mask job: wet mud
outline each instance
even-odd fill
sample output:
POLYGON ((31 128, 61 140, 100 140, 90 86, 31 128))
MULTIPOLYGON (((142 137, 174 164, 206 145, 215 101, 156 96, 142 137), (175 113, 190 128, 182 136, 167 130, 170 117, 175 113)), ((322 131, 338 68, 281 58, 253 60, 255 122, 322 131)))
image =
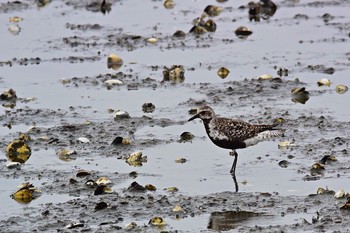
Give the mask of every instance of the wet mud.
POLYGON ((176 3, 173 9, 165 9, 162 1, 148 1, 144 3, 112 1, 110 6, 101 8, 101 1, 13 1, 0 4, 0 11, 6 15, 3 20, 15 15, 24 16, 24 21, 17 24, 24 28, 14 37, 19 38, 34 26, 25 22, 36 9, 53 15, 49 23, 62 16, 70 17, 59 22, 61 33, 46 34, 23 48, 23 52, 16 54, 6 53, 0 57, 0 86, 3 92, 12 87, 16 92, 16 98, 1 98, 0 177, 2 185, 0 227, 10 232, 214 232, 302 232, 347 232, 350 213, 346 206, 349 175, 349 139, 350 125, 346 105, 350 93, 338 94, 335 89, 336 84, 349 84, 349 53, 342 48, 349 42, 349 16, 339 9, 350 9, 348 1, 276 1, 277 11, 258 14, 247 2, 215 1, 176 3), (239 150, 237 179, 240 191, 234 192, 234 184, 228 172, 232 162, 227 151, 212 146, 199 122, 188 122, 194 109, 204 105, 210 105, 218 114, 247 121, 254 124, 280 122, 285 135, 260 146, 249 149, 239 150), (300 24, 306 30, 317 30, 322 36, 295 36, 296 51, 280 47, 279 39, 266 45, 268 52, 262 54, 256 48, 250 51, 248 45, 261 44, 264 39, 254 36, 276 28, 290 30, 300 24), (31 155, 25 163, 10 167, 5 151, 8 145, 19 136, 19 132, 26 133, 31 139, 25 143, 31 148, 31 155), (193 19, 199 18, 208 4, 221 6, 221 14, 210 16, 217 24, 216 32, 190 33, 193 19), (141 5, 149 11, 144 22, 131 18, 129 22, 109 23, 114 12, 137 10, 141 5), (27 203, 10 198, 19 185, 26 182, 32 183, 42 194, 27 203), (125 62, 117 70, 107 69, 107 56, 116 52, 125 62), (246 38, 239 38, 234 34, 237 24, 244 24, 254 32, 246 38), (138 150, 146 157, 141 161, 130 161, 128 156, 138 150), (220 67, 227 67, 231 71, 222 79, 216 74, 220 67), (318 86, 317 81, 322 78, 332 79, 332 86, 318 86), (97 185, 97 179, 107 177, 112 183, 97 185), (337 198, 333 195, 340 189, 344 189, 346 194, 337 198), (161 217, 166 224, 149 221, 154 217, 161 217), (186 33, 184 37, 173 36, 180 29, 186 33), (323 156, 334 156, 335 160, 322 161, 323 156), (190 132, 194 137, 183 139, 184 132, 190 132), (160 14, 159 18, 153 19, 152 14, 160 14), (169 26, 161 21, 162 15, 169 26), (264 75, 266 69, 272 76, 264 75))

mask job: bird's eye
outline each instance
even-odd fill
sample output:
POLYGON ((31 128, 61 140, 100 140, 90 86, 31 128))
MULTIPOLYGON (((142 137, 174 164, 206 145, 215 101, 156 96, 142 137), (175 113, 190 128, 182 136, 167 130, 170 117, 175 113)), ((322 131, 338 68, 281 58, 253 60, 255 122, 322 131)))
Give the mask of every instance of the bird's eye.
POLYGON ((199 116, 206 117, 209 115, 207 111, 203 111, 199 114, 201 115, 199 116))

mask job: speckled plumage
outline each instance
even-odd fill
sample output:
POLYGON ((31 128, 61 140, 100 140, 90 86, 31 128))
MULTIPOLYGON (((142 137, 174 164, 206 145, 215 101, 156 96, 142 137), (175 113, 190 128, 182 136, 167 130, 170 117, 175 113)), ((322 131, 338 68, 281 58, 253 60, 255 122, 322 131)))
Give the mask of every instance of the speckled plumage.
POLYGON ((234 150, 232 154, 236 157, 235 158, 231 171, 234 176, 237 159, 237 154, 236 149, 246 148, 246 147, 254 145, 263 140, 283 135, 283 131, 274 129, 275 125, 254 125, 243 121, 231 119, 229 118, 217 117, 214 111, 208 106, 205 106, 197 110, 197 114, 190 118, 189 121, 199 118, 203 121, 208 136, 214 144, 222 148, 234 150))
POLYGON ((190 120, 197 118, 202 119, 207 133, 212 142, 218 146, 227 149, 231 149, 233 150, 247 147, 253 145, 262 140, 273 137, 282 135, 282 132, 274 130, 275 125, 253 125, 243 121, 231 119, 229 118, 217 117, 214 112, 208 105, 199 109, 197 114, 192 118, 190 120), (256 143, 251 143, 253 138, 256 138, 256 143), (246 142, 250 142, 249 144, 246 142))

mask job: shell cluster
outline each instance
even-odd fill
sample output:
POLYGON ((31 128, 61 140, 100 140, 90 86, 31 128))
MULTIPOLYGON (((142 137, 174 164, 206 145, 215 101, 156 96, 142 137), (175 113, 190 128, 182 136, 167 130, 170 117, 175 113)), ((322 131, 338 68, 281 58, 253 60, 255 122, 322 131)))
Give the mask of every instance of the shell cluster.
POLYGON ((322 79, 317 82, 318 86, 330 86, 331 85, 331 81, 328 79, 324 78, 322 79))
POLYGON ((241 26, 239 27, 235 30, 235 32, 236 36, 240 38, 241 39, 245 39, 253 33, 251 30, 250 30, 245 26, 241 26))
POLYGON ((14 162, 24 163, 30 158, 31 154, 31 148, 27 145, 25 141, 17 139, 14 139, 6 148, 6 155, 9 161, 14 162))
POLYGON ((194 137, 195 136, 191 133, 186 131, 186 132, 181 133, 180 138, 180 142, 182 142, 191 141, 194 137))
POLYGON ((71 161, 76 160, 76 158, 72 156, 77 154, 78 153, 74 150, 68 149, 62 149, 58 151, 56 152, 58 153, 56 153, 59 158, 60 159, 67 162, 71 161))
POLYGON ((112 145, 128 145, 132 142, 131 141, 130 139, 125 137, 118 136, 113 140, 112 145))
POLYGON ((306 89, 305 87, 296 87, 298 88, 293 88, 291 91, 292 97, 292 101, 298 103, 305 104, 309 99, 309 93, 306 89))
POLYGON ((24 20, 23 18, 16 16, 12 17, 9 18, 10 25, 8 27, 8 31, 13 35, 17 35, 21 32, 21 28, 19 24, 24 20))
POLYGON ((114 119, 116 120, 130 118, 130 117, 129 113, 123 110, 117 110, 114 115, 114 119))
POLYGON ((155 105, 152 103, 144 103, 142 106, 142 111, 146 113, 152 113, 155 109, 155 105))
MULTIPOLYGON (((328 187, 324 188, 320 187, 317 190, 317 195, 331 195, 336 199, 343 200, 341 199, 346 199, 346 202, 339 207, 339 209, 344 210, 350 210, 350 193, 347 193, 343 190, 345 189, 341 189, 336 192, 333 190, 328 189, 328 187)), ((313 193, 312 195, 314 195, 313 193)))
POLYGON ((123 61, 122 58, 115 54, 110 54, 107 59, 107 68, 110 69, 117 70, 123 65, 123 61))
POLYGON ((34 186, 34 185, 28 182, 24 183, 22 183, 18 188, 18 190, 14 192, 11 196, 12 198, 18 202, 23 203, 28 203, 35 199, 41 195, 41 191, 35 187, 34 186))
POLYGON ((326 164, 327 165, 338 160, 336 158, 334 155, 325 155, 318 161, 312 164, 310 171, 312 176, 316 176, 318 174, 322 174, 326 168, 326 164))
POLYGON ((337 85, 336 88, 336 92, 340 94, 343 94, 347 92, 348 91, 348 87, 346 85, 340 84, 341 85, 337 85))
POLYGON ((169 81, 175 83, 180 83, 184 82, 185 78, 184 73, 185 75, 185 70, 183 66, 181 65, 173 65, 173 66, 169 68, 165 66, 163 72, 163 81, 169 81))
POLYGON ((193 26, 188 33, 192 33, 198 36, 204 34, 208 32, 215 32, 217 28, 217 24, 215 22, 212 18, 206 19, 209 17, 215 17, 219 15, 223 10, 221 7, 213 5, 210 5, 206 6, 202 13, 200 17, 197 18, 192 21, 193 26))
MULTIPOLYGON (((347 86, 343 84, 340 84, 335 87, 335 91, 339 94, 343 94, 347 92, 348 91, 348 87, 347 86)), ((317 85, 319 86, 323 86, 330 87, 332 83, 329 79, 325 78, 323 78, 318 81, 317 80, 317 85)))
POLYGON ((175 3, 174 0, 165 0, 163 4, 166 9, 173 9, 175 7, 175 3))
POLYGON ((249 20, 258 22, 262 19, 266 20, 273 16, 275 13, 277 9, 277 7, 275 3, 270 0, 261 0, 258 2, 254 2, 252 1, 248 3, 248 10, 249 20))
POLYGON ((9 90, 5 90, 0 96, 0 100, 13 100, 17 99, 17 96, 15 90, 11 89, 7 89, 9 90))
POLYGON ((145 157, 141 151, 137 151, 137 152, 132 153, 125 157, 127 163, 131 166, 138 167, 143 165, 143 163, 147 162, 147 157, 146 155, 145 157))
POLYGON ((166 225, 166 224, 165 220, 161 217, 160 217, 156 216, 158 217, 154 217, 150 219, 149 224, 153 225, 154 226, 162 226, 166 225))
POLYGON ((222 78, 223 79, 224 79, 228 76, 230 72, 227 68, 223 67, 221 67, 217 72, 218 76, 222 78))

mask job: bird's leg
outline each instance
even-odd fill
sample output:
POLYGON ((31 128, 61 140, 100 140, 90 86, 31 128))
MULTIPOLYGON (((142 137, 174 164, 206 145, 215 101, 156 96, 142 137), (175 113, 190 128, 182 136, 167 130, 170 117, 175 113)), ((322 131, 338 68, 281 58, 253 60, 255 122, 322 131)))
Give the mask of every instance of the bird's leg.
POLYGON ((235 186, 235 191, 238 192, 238 185, 236 177, 235 172, 237 162, 238 152, 237 154, 236 150, 232 150, 234 151, 230 152, 230 155, 235 157, 234 158, 234 159, 230 172, 232 176, 235 186))
POLYGON ((234 159, 230 172, 232 175, 233 176, 235 176, 235 171, 237 162, 238 152, 237 154, 236 150, 232 150, 234 151, 230 152, 230 155, 235 157, 234 158, 234 159))

